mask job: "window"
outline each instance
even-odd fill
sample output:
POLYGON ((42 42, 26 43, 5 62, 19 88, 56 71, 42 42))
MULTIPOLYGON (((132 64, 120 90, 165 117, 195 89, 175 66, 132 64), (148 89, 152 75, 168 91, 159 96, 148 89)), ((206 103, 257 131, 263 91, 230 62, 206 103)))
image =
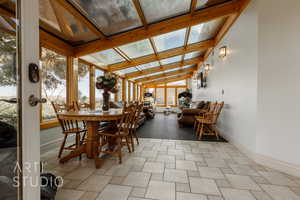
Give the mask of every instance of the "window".
POLYGON ((55 52, 42 47, 41 64, 41 92, 42 98, 46 98, 47 102, 42 105, 42 120, 49 120, 57 118, 55 112, 52 107, 51 102, 62 103, 66 103, 66 87, 67 89, 66 81, 67 61, 66 57, 55 52))
POLYGON ((164 88, 157 88, 156 91, 156 104, 160 105, 164 105, 165 104, 164 99, 165 93, 164 92, 164 88))
POLYGON ((175 105, 176 104, 175 101, 175 92, 176 88, 167 88, 167 105, 175 105))
POLYGON ((125 93, 124 97, 125 97, 124 101, 128 101, 128 82, 129 81, 125 80, 125 85, 122 87, 126 88, 124 89, 125 93))
MULTIPOLYGON (((103 95, 102 97, 103 90, 96 89, 95 94, 95 109, 97 110, 102 109, 101 106, 102 108, 103 100, 103 95)), ((104 75, 104 72, 101 70, 96 69, 95 74, 95 83, 96 81, 98 76, 100 76, 104 75)))
POLYGON ((130 97, 130 101, 133 101, 134 99, 134 88, 133 83, 130 83, 130 92, 131 96, 130 97))
POLYGON ((90 75, 89 70, 89 66, 82 63, 79 63, 78 70, 78 101, 81 103, 88 103, 88 105, 90 101, 89 99, 90 95, 89 94, 90 86, 89 77, 90 75))
POLYGON ((122 83, 123 83, 121 78, 119 78, 118 81, 118 101, 117 99, 118 102, 122 101, 122 86, 123 88, 122 83))

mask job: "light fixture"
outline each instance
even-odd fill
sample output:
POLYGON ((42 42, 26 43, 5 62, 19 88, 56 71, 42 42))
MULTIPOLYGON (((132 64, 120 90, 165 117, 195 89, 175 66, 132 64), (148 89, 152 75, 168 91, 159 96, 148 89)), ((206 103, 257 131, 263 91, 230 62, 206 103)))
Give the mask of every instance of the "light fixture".
POLYGON ((227 55, 227 47, 225 46, 223 46, 219 48, 219 57, 222 58, 226 57, 227 55))
POLYGON ((205 71, 206 72, 210 72, 212 68, 210 64, 205 64, 205 69, 204 67, 205 71))

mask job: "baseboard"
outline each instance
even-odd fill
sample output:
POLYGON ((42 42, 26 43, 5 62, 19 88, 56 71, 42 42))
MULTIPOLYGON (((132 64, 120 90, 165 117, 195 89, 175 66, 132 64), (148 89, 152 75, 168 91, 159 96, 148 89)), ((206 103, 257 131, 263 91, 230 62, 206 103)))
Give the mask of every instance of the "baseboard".
POLYGON ((300 166, 275 159, 268 156, 262 155, 252 151, 245 147, 245 146, 238 143, 233 142, 228 138, 227 138, 222 135, 229 143, 233 145, 237 148, 244 154, 248 157, 253 160, 257 163, 265 166, 282 172, 293 176, 300 177, 300 166))

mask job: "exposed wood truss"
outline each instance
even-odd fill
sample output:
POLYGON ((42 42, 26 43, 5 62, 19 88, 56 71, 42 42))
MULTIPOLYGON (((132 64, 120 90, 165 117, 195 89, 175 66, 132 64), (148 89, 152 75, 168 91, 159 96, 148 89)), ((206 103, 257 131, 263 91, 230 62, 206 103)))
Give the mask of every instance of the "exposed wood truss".
POLYGON ((185 69, 181 69, 181 68, 175 71, 168 72, 156 75, 146 77, 137 79, 136 78, 135 82, 144 82, 157 79, 165 77, 173 76, 179 74, 192 72, 196 70, 198 68, 195 66, 191 67, 185 69))
MULTIPOLYGON (((155 36, 170 32, 177 30, 209 21, 222 17, 226 17, 238 12, 241 8, 240 0, 234 0, 229 2, 209 8, 194 12, 193 14, 188 14, 174 18, 150 25, 146 28, 143 27, 127 32, 110 37, 109 40, 99 40, 91 42, 87 44, 81 45, 75 48, 75 56, 81 56, 97 52, 140 40, 146 39, 155 36)), ((60 0, 58 1, 64 1, 60 0)))
POLYGON ((83 15, 72 5, 66 1, 64 0, 53 0, 51 1, 56 1, 58 3, 64 8, 71 14, 80 22, 83 24, 84 24, 95 34, 99 37, 100 37, 100 41, 102 39, 106 39, 106 36, 90 21, 83 15))
POLYGON ((157 67, 155 67, 141 71, 137 72, 133 72, 131 73, 125 74, 125 78, 129 78, 128 79, 144 75, 146 75, 162 71, 173 69, 183 66, 197 64, 202 62, 204 60, 201 58, 195 58, 191 59, 188 59, 183 62, 177 62, 161 66, 157 67))
POLYGON ((133 2, 140 18, 145 28, 147 28, 148 25, 146 19, 144 15, 144 13, 140 4, 139 0, 133 0, 133 2))
POLYGON ((115 64, 109 65, 107 66, 110 71, 116 71, 136 66, 163 59, 188 53, 195 51, 204 50, 205 50, 214 46, 214 42, 213 40, 209 40, 207 41, 201 42, 193 44, 187 45, 186 48, 182 47, 165 51, 160 53, 157 53, 157 55, 154 54, 134 59, 133 58, 131 62, 123 62, 115 64))
POLYGON ((148 87, 155 86, 161 84, 166 84, 166 83, 178 81, 188 79, 186 78, 190 78, 192 77, 192 73, 187 73, 189 74, 180 75, 168 78, 157 80, 156 80, 149 82, 143 84, 144 87, 148 87))

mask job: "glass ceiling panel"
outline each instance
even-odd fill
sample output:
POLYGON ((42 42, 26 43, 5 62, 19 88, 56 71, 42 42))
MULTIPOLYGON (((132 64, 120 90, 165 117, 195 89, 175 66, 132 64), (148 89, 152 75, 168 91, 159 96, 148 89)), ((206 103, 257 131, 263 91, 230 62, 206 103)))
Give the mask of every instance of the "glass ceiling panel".
POLYGON ((161 60, 161 63, 164 65, 172 63, 181 61, 182 56, 180 55, 178 56, 172 57, 161 60))
POLYGON ((198 57, 204 54, 205 51, 203 50, 204 51, 199 51, 193 52, 186 54, 185 55, 184 59, 187 60, 185 59, 190 59, 198 57))
POLYGON ((122 57, 116 52, 112 49, 108 49, 108 50, 103 51, 93 54, 87 56, 83 56, 82 58, 97 65, 102 66, 118 63, 126 60, 122 57))
POLYGON ((158 52, 164 51, 175 48, 180 47, 184 45, 184 41, 185 37, 186 29, 181 29, 179 30, 161 35, 157 36, 153 38, 158 52))
POLYGON ((182 85, 186 85, 186 81, 184 80, 180 80, 182 81, 179 81, 167 83, 167 86, 173 86, 182 85))
POLYGON ((121 75, 125 75, 124 74, 138 71, 135 67, 131 67, 131 68, 124 69, 117 72, 121 75))
POLYGON ((101 31, 106 35, 111 35, 122 32, 142 26, 142 23, 134 6, 131 0, 72 0, 73 3, 77 4, 85 13, 88 17, 96 23, 101 31))
POLYGON ((164 20, 173 17, 181 15, 189 12, 190 8, 191 0, 140 0, 140 3, 145 16, 146 20, 148 23, 152 23, 164 20))
POLYGON ((39 3, 39 13, 41 20, 58 30, 61 31, 61 30, 58 23, 56 16, 52 7, 49 1, 50 0, 40 0, 39 3))
POLYGON ((154 62, 148 63, 141 65, 137 66, 142 70, 148 69, 159 66, 159 62, 155 61, 154 62))
POLYGON ((2 15, 0 18, 0 27, 4 28, 5 30, 14 31, 15 31, 11 26, 11 25, 6 22, 5 19, 4 20, 2 15))
POLYGON ((217 31, 221 28, 221 26, 224 22, 224 18, 220 18, 209 22, 193 26, 192 26, 188 42, 188 44, 190 44, 198 42, 207 40, 212 38, 216 35, 217 31))
POLYGON ((167 73, 168 72, 176 71, 183 68, 180 67, 178 68, 176 68, 163 71, 167 73))
POLYGON ((197 9, 202 9, 213 6, 227 2, 232 1, 230 0, 197 0, 196 9, 199 10, 197 9))
POLYGON ((133 59, 134 58, 140 57, 152 54, 154 54, 154 52, 150 42, 147 38, 146 40, 142 40, 132 43, 124 45, 119 47, 126 55, 133 59))

